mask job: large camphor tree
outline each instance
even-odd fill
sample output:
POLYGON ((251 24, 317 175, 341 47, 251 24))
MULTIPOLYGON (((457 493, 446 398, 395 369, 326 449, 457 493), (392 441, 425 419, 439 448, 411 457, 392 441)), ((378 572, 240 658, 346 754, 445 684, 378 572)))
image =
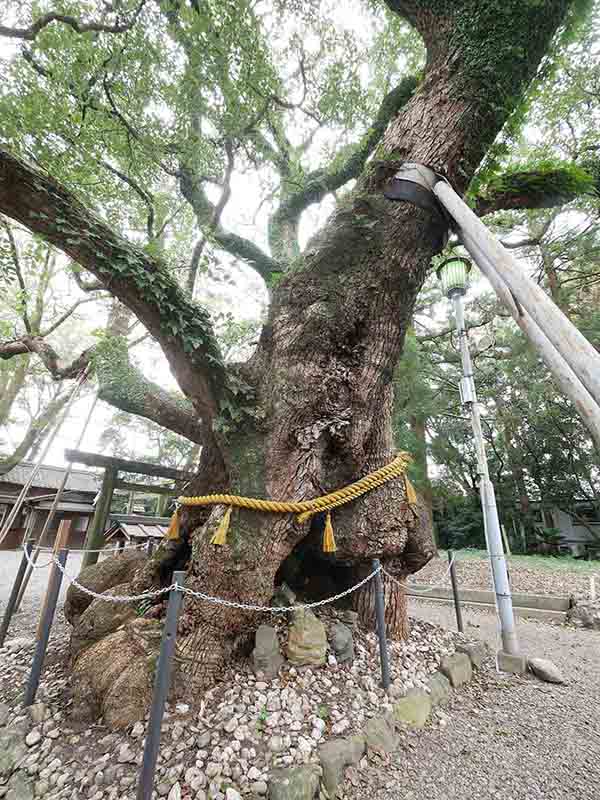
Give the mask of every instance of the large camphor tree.
MULTIPOLYGON (((277 499, 309 499, 345 485, 390 461, 394 453, 392 434, 393 377, 420 288, 445 240, 438 214, 383 198, 384 185, 405 160, 429 164, 464 194, 500 132, 515 113, 549 52, 567 37, 583 8, 567 0, 390 0, 359 9, 374 16, 369 72, 363 69, 363 54, 340 16, 323 4, 198 3, 168 0, 85 5, 75 0, 47 7, 0 30, 17 47, 2 102, 5 147, 0 152, 0 211, 51 243, 87 271, 144 325, 161 347, 183 394, 176 398, 133 368, 118 336, 108 336, 89 354, 105 397, 125 411, 140 414, 202 445, 198 476, 188 494, 228 492, 277 499), (207 313, 193 298, 195 278, 209 252, 224 252, 255 270, 267 284, 271 302, 255 351, 245 363, 225 364, 207 313), (256 218, 263 229, 248 238, 228 229, 223 220, 234 187, 265 196, 256 218), (170 246, 169 227, 180 214, 198 235, 185 272, 170 246), (332 194, 337 199, 333 213, 301 249, 302 214, 332 194), (424 65, 411 75, 421 48, 410 25, 426 48, 424 65), (318 139, 328 125, 336 141, 318 139)), ((293 517, 234 511, 226 547, 209 544, 224 508, 183 512, 183 530, 191 546, 187 586, 248 603, 268 603, 279 567, 295 548, 320 548, 319 526, 297 523, 293 517)), ((426 503, 410 509, 402 481, 393 481, 335 512, 336 564, 347 570, 349 582, 368 573, 373 556, 400 580, 425 564, 434 551, 426 503)), ((252 612, 191 602, 183 610, 182 635, 200 633, 203 679, 209 682, 247 643, 258 622, 252 612)), ((560 191, 547 193, 543 176, 511 176, 475 199, 480 212, 552 204, 591 185, 581 169, 568 165, 549 176, 560 191)), ((408 626, 402 592, 386 579, 389 634, 401 637, 408 626)), ((373 616, 371 584, 357 594, 356 607, 366 623, 373 616)), ((147 568, 132 583, 139 590, 157 579, 147 568)))

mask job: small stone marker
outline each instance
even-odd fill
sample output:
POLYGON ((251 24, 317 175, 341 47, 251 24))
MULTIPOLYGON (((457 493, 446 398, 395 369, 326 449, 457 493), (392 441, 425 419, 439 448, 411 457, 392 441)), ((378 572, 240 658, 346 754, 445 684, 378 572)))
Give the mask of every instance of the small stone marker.
POLYGON ((255 640, 255 647, 252 655, 255 671, 260 671, 264 673, 267 678, 274 678, 277 674, 283 662, 275 629, 266 625, 261 625, 257 630, 255 640))
POLYGON ((416 690, 410 692, 407 696, 395 703, 393 708, 394 712, 394 716, 397 721, 415 728, 422 728, 425 724, 430 716, 432 705, 432 701, 430 696, 424 692, 416 690))
POLYGON ((449 680, 454 689, 470 681, 472 677, 472 669, 470 657, 464 653, 457 653, 443 658, 440 664, 440 670, 449 680))
POLYGON ((338 663, 343 663, 354 660, 354 644, 352 631, 347 626, 340 622, 336 622, 332 627, 331 646, 335 654, 338 663))
POLYGON ((320 666, 326 663, 327 643, 325 626, 314 614, 310 609, 300 609, 295 612, 289 631, 287 647, 287 659, 296 666, 309 665, 320 666))

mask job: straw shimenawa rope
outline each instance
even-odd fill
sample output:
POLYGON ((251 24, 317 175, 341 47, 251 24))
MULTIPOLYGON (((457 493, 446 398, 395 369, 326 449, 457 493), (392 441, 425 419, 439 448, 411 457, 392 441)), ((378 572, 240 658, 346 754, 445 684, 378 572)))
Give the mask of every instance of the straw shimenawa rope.
MULTIPOLYGON (((183 496, 178 498, 178 504, 184 506, 200 506, 225 505, 229 507, 210 543, 217 545, 225 544, 233 507, 268 513, 296 514, 297 522, 303 523, 319 512, 327 512, 323 543, 323 551, 334 552, 336 548, 331 520, 331 510, 352 501, 391 480, 403 476, 405 482, 406 500, 413 507, 417 499, 414 488, 406 476, 406 470, 412 459, 408 453, 400 452, 393 461, 369 474, 357 481, 334 492, 306 501, 276 501, 226 494, 215 494, 199 496, 183 496)), ((176 509, 166 535, 168 539, 179 539, 179 515, 176 509)))

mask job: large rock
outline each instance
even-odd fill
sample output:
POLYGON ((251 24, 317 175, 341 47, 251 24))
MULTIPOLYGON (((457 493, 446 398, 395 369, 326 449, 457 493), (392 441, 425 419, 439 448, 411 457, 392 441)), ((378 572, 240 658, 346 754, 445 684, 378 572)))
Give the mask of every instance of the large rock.
POLYGON ((320 770, 315 764, 307 764, 300 767, 272 770, 269 782, 269 800, 312 800, 318 793, 320 778, 320 770))
POLYGON ((354 644, 352 631, 347 626, 340 622, 335 622, 331 629, 331 646, 336 656, 338 663, 353 661, 354 657, 354 644))
POLYGON ((344 769, 348 766, 359 763, 365 751, 365 739, 361 736, 353 736, 348 738, 331 740, 319 746, 318 752, 323 770, 323 781, 330 798, 335 797, 338 787, 343 780, 344 769))
POLYGON ((449 680, 443 673, 436 671, 429 679, 430 696, 433 707, 434 706, 445 704, 450 699, 451 693, 451 686, 449 680))
POLYGON ((326 662, 327 642, 325 626, 314 614, 310 609, 299 609, 294 612, 293 621, 290 625, 287 646, 287 659, 296 666, 309 665, 322 665, 326 662))
POLYGON ((440 664, 440 670, 448 679, 453 687, 456 688, 468 682, 472 679, 472 667, 470 657, 464 653, 457 653, 444 657, 440 664))
POLYGON ((277 634, 274 628, 266 625, 260 625, 256 632, 255 641, 255 647, 252 654, 254 667, 256 671, 261 671, 269 678, 274 678, 277 674, 283 662, 283 658, 280 652, 277 634))
MULTIPOLYGON (((137 617, 137 603, 108 602, 100 599, 95 599, 75 621, 70 641, 71 657, 75 659, 84 648, 98 641, 109 634, 115 631, 128 620, 137 617)), ((127 595, 131 593, 129 584, 125 583, 114 587, 102 593, 106 597, 113 595, 127 595)))
POLYGON ((529 668, 534 675, 542 680, 552 683, 561 684, 566 682, 561 672, 555 664, 548 659, 538 658, 531 658, 527 660, 529 668))
POLYGON ((145 717, 151 700, 154 671, 160 645, 161 625, 155 620, 137 619, 126 623, 123 627, 82 651, 75 662, 72 674, 72 684, 74 692, 73 716, 81 720, 103 716, 106 723, 112 728, 126 729, 145 717))
POLYGON ((366 743, 368 748, 382 751, 386 753, 391 753, 398 749, 399 743, 399 737, 395 731, 393 722, 386 716, 372 717, 367 723, 364 729, 366 743))
POLYGON ((410 692, 403 698, 394 704, 393 709, 394 717, 396 721, 414 728, 422 728, 425 724, 430 716, 432 705, 431 696, 419 690, 415 690, 410 692))
POLYGON ((24 743, 22 731, 16 728, 11 727, 0 730, 0 783, 7 779, 18 766, 21 761, 28 753, 28 749, 24 743))
MULTIPOLYGON (((77 579, 81 585, 97 593, 102 593, 119 585, 130 582, 137 571, 145 562, 147 557, 142 551, 132 550, 117 556, 111 557, 83 569, 77 579)), ((72 584, 68 588, 64 606, 65 619, 73 625, 93 601, 92 597, 72 584)))

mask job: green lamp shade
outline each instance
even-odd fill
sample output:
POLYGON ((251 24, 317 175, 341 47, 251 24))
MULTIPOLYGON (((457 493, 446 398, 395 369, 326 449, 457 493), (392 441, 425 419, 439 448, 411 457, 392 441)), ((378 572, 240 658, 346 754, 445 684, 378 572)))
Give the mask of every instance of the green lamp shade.
POLYGON ((465 258, 457 256, 451 256, 440 265, 436 271, 437 276, 441 283, 442 289, 447 296, 451 296, 455 292, 463 293, 466 291, 468 276, 471 269, 471 264, 469 260, 465 258))

